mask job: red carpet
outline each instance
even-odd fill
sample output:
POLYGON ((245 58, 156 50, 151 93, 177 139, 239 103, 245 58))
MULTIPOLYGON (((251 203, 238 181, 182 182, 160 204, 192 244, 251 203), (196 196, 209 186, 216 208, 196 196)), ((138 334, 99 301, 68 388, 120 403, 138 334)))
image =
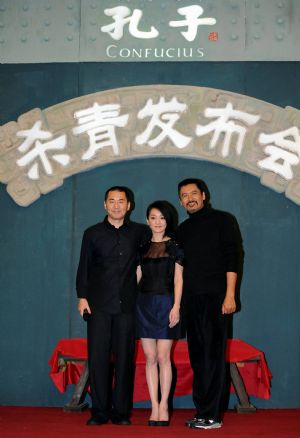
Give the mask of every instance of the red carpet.
POLYGON ((164 428, 147 427, 147 422, 149 411, 142 409, 134 409, 132 419, 132 426, 117 426, 110 424, 102 426, 87 427, 85 423, 89 416, 89 412, 79 413, 66 413, 60 408, 0 407, 0 438, 64 438, 68 437, 77 438, 103 437, 116 438, 169 438, 194 437, 199 434, 207 435, 211 438, 232 438, 236 437, 241 438, 259 437, 270 438, 298 438, 300 434, 300 409, 286 409, 260 410, 253 414, 240 414, 230 411, 225 414, 223 428, 215 430, 195 430, 186 428, 183 423, 194 414, 192 410, 175 410, 172 418, 170 427, 164 428))

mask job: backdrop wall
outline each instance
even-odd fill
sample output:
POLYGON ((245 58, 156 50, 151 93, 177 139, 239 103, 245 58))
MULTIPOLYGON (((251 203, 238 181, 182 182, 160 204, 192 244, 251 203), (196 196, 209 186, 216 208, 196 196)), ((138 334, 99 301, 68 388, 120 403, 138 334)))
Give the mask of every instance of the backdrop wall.
MULTIPOLYGON (((57 341, 62 338, 85 336, 85 327, 76 310, 75 279, 82 234, 85 228, 104 218, 103 195, 108 186, 118 184, 128 185, 135 192, 136 208, 132 216, 133 220, 144 221, 146 206, 155 199, 167 199, 177 206, 182 220, 185 216, 178 203, 176 189, 178 180, 191 176, 202 177, 209 185, 213 207, 232 212, 238 220, 243 238, 245 256, 244 273, 241 288, 242 311, 234 316, 234 337, 240 338, 265 352, 268 364, 274 376, 271 399, 267 401, 251 399, 259 407, 300 407, 299 281, 300 277, 300 208, 284 197, 262 186, 257 178, 217 164, 181 158, 148 158, 111 164, 68 178, 63 186, 26 208, 18 207, 6 192, 4 184, 0 186, 0 281, 1 295, 0 318, 1 341, 0 382, 0 405, 26 405, 55 406, 64 405, 70 394, 59 395, 48 376, 48 360, 57 341)), ((118 87, 158 83, 191 85, 223 89, 255 97, 283 107, 287 105, 300 108, 300 62, 281 63, 217 63, 208 63, 71 64, 0 65, 0 125, 17 118, 21 114, 35 107, 44 108, 81 95, 118 87)), ((187 397, 175 400, 175 406, 191 406, 191 399, 187 397)))

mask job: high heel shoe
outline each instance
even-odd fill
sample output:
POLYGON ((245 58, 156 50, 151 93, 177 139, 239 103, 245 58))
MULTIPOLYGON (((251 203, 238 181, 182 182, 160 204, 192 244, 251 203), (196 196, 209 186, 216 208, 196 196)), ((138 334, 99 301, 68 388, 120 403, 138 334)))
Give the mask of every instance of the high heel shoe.
POLYGON ((159 422, 155 420, 148 420, 148 426, 157 426, 159 422))
POLYGON ((158 421, 157 422, 157 426, 168 426, 170 425, 170 421, 168 420, 160 420, 158 421))

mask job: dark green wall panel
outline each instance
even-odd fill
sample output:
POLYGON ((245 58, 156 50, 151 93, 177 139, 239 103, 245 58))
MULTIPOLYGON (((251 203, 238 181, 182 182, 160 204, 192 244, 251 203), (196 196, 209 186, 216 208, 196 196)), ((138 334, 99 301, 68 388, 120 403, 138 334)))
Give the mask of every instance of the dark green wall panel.
MULTIPOLYGON (((167 199, 177 206, 182 220, 186 215, 178 206, 176 187, 178 181, 188 176, 199 176, 206 180, 210 188, 214 207, 232 212, 238 219, 243 237, 245 254, 244 274, 241 289, 242 310, 234 317, 234 335, 264 351, 274 377, 270 401, 254 400, 258 407, 299 407, 300 367, 299 341, 300 227, 300 208, 282 196, 262 186, 257 178, 217 164, 192 159, 162 158, 131 160, 108 165, 68 178, 62 187, 43 197, 27 208, 18 207, 6 193, 4 185, 0 185, 0 281, 1 295, 0 318, 1 339, 0 384, 0 404, 53 406, 63 404, 69 395, 59 395, 48 376, 48 359, 55 344, 61 338, 85 335, 85 326, 77 314, 75 294, 75 276, 83 229, 103 218, 103 195, 108 185, 123 184, 130 186, 135 191, 136 203, 133 219, 143 222, 147 204, 156 199, 167 199)), ((176 63, 102 64, 0 65, 0 125, 14 119, 23 113, 35 107, 43 108, 80 95, 117 87, 157 83, 194 85, 223 89, 248 95, 282 106, 290 105, 300 108, 299 82, 300 63, 176 63)), ((177 400, 178 407, 191 403, 190 399, 177 400)))

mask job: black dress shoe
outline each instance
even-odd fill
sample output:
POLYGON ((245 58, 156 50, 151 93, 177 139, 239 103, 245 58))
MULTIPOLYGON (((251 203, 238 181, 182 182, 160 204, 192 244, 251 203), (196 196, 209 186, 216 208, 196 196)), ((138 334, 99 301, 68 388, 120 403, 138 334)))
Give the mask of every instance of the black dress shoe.
POLYGON ((127 426, 131 425, 131 421, 128 419, 112 419, 112 423, 116 425, 127 426))
POLYGON ((87 421, 86 425, 89 426, 97 426, 101 425, 109 423, 107 422, 109 421, 100 417, 92 417, 87 421))
POLYGON ((156 420, 148 420, 148 426, 157 426, 158 421, 156 420))

